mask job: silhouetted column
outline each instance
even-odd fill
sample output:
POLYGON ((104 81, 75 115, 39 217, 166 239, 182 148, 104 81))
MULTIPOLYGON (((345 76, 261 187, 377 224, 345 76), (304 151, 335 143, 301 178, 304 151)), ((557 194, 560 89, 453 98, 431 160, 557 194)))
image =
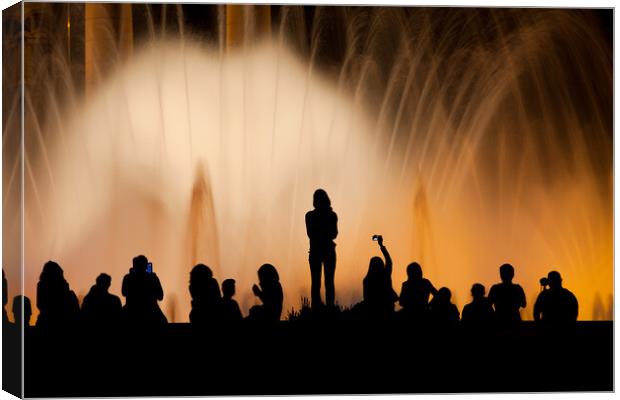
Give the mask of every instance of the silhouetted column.
POLYGON ((85 32, 85 93, 87 97, 99 81, 103 78, 113 65, 132 53, 133 49, 132 4, 88 3, 85 6, 84 28, 85 32))
POLYGON ((264 5, 226 5, 226 48, 229 50, 243 44, 261 37, 271 32, 271 15, 270 6, 264 5))

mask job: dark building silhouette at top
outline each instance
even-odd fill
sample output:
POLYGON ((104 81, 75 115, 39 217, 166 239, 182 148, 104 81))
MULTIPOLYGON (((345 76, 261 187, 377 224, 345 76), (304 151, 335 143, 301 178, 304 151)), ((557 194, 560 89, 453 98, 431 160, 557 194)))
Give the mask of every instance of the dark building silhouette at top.
POLYGON ((258 271, 259 284, 252 287, 253 293, 261 300, 262 304, 251 307, 249 317, 251 320, 263 322, 276 322, 280 320, 283 304, 283 291, 279 280, 279 276, 275 267, 270 264, 263 264, 258 271))
POLYGON ((428 313, 430 295, 436 296, 437 290, 429 280, 423 277, 421 266, 416 261, 407 266, 407 280, 403 282, 399 299, 399 303, 402 308, 402 314, 408 318, 412 318, 418 320, 426 318, 428 313))
POLYGON ((485 297, 485 288, 481 283, 476 283, 471 287, 472 302, 464 306, 461 319, 464 323, 474 325, 487 325, 493 323, 495 315, 493 308, 487 297, 485 297))
POLYGON ((337 215, 332 209, 330 200, 326 192, 322 189, 318 189, 314 192, 313 201, 314 209, 306 213, 305 218, 307 234, 310 240, 309 261, 311 273, 311 295, 312 307, 315 308, 321 305, 321 277, 322 271, 324 271, 325 281, 325 299, 328 307, 334 306, 335 298, 335 285, 334 281, 336 262, 335 244, 333 240, 337 237, 338 232, 337 225, 337 215))
POLYGON ((158 301, 163 300, 163 290, 160 282, 155 272, 148 272, 147 269, 148 260, 144 255, 140 255, 133 258, 133 266, 128 273, 124 276, 122 284, 122 294, 126 299, 125 306, 123 307, 124 319, 131 325, 135 327, 155 327, 167 323, 167 320, 159 307, 158 301))
POLYGON ((191 305, 192 306, 189 317, 190 321, 193 325, 203 327, 215 323, 219 319, 219 315, 221 303, 221 294, 219 285, 217 281, 213 276, 212 270, 207 266, 203 264, 198 264, 191 270, 189 289, 192 300, 191 305))
POLYGON ((106 327, 113 327, 120 323, 121 319, 122 305, 120 298, 108 292, 111 282, 111 278, 108 274, 102 273, 96 279, 96 283, 90 288, 89 292, 84 298, 82 304, 82 317, 85 323, 90 325, 95 326, 99 329, 106 327))
POLYGON ((562 286, 562 278, 558 271, 552 271, 548 274, 546 282, 542 280, 543 286, 550 286, 546 288, 539 294, 534 306, 534 319, 550 325, 562 325, 576 322, 578 315, 578 301, 572 292, 562 286))
POLYGON ((68 282, 64 279, 64 273, 60 265, 53 261, 48 261, 44 266, 37 287, 37 298, 36 305, 40 312, 36 324, 39 328, 50 329, 68 328, 78 322, 79 316, 79 305, 77 297, 74 292, 70 289, 68 282))
POLYGON ((363 281, 363 305, 365 312, 374 317, 385 317, 393 312, 395 303, 398 299, 397 293, 393 290, 391 277, 393 268, 392 259, 387 249, 383 244, 383 237, 378 234, 377 241, 382 253, 385 258, 385 261, 379 257, 372 257, 369 263, 368 271, 363 281))
POLYGON ((516 323, 521 321, 520 308, 526 307, 526 299, 524 291, 520 285, 512 283, 514 276, 514 269, 512 265, 508 264, 504 264, 499 268, 501 283, 492 286, 489 292, 488 299, 494 307, 497 322, 503 325, 516 323))

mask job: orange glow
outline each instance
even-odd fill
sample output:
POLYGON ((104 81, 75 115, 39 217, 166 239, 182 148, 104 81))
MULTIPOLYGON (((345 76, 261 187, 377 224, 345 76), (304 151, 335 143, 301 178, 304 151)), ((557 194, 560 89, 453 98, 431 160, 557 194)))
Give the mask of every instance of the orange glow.
POLYGON ((498 266, 509 261, 516 269, 515 281, 525 288, 528 304, 522 316, 530 320, 540 277, 555 268, 578 298, 581 319, 611 319, 609 298, 613 298, 613 254, 611 136, 605 133, 604 114, 594 114, 587 125, 576 117, 561 69, 550 74, 541 65, 554 64, 541 23, 525 30, 499 50, 479 49, 466 68, 438 72, 432 57, 420 61, 412 51, 397 67, 407 72, 405 82, 388 87, 395 97, 404 86, 408 100, 388 111, 361 84, 350 90, 301 60, 285 45, 272 40, 225 54, 186 38, 181 47, 176 41, 151 41, 124 63, 83 102, 44 128, 55 132, 39 156, 26 165, 25 294, 33 300, 41 267, 49 258, 60 263, 70 284, 81 299, 102 271, 112 274, 112 292, 119 295, 121 281, 135 255, 143 253, 152 261, 166 293, 161 307, 172 321, 187 321, 190 307, 188 282, 191 266, 200 261, 212 267, 219 282, 231 277, 237 280, 237 299, 245 313, 255 301, 250 289, 260 265, 269 261, 278 268, 285 293, 285 310, 299 306, 301 296, 310 297, 310 283, 304 215, 312 206, 312 194, 318 186, 327 190, 340 221, 337 242, 336 293, 338 303, 346 306, 361 300, 362 282, 370 257, 380 254, 371 235, 382 234, 395 262, 393 285, 399 293, 407 264, 417 260, 435 287, 448 286, 459 309, 470 300, 469 291, 475 281, 489 287, 499 281, 498 266), (449 95, 443 82, 455 74, 463 85, 449 95), (534 92, 547 107, 539 111, 527 100, 534 92), (563 98, 562 111, 547 105, 563 98), (587 148, 594 148, 599 160, 591 161, 587 148), (567 143, 558 140, 560 130, 567 143), (548 146, 543 158, 539 149, 548 146))

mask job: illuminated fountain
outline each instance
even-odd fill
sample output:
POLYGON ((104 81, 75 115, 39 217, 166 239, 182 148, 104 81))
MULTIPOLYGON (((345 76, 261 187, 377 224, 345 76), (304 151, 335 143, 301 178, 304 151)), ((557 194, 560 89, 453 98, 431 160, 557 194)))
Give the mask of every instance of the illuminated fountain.
MULTIPOLYGON (((309 296, 308 246, 303 216, 312 206, 312 193, 318 186, 327 189, 338 217, 336 292, 340 304, 348 305, 360 300, 362 280, 370 257, 378 253, 370 235, 382 233, 395 261, 394 286, 398 292, 408 263, 417 259, 434 285, 450 287, 459 308, 469 301, 469 289, 475 281, 489 286, 498 281, 498 265, 511 261, 530 303, 523 316, 531 319, 531 305, 538 291, 538 278, 557 268, 581 302, 581 319, 610 318, 609 307, 600 300, 612 296, 612 198, 611 49, 592 17, 569 11, 521 10, 407 10, 387 8, 348 9, 316 8, 311 20, 299 7, 282 8, 272 33, 247 41, 257 22, 252 9, 244 9, 241 44, 229 45, 236 37, 229 18, 234 9, 219 8, 217 40, 209 41, 183 31, 156 33, 115 62, 109 73, 82 98, 72 94, 71 76, 67 76, 69 96, 51 90, 44 104, 50 111, 45 119, 37 117, 30 92, 26 99, 26 294, 33 299, 41 265, 48 259, 58 260, 77 295, 84 295, 100 271, 113 275, 112 292, 120 293, 120 282, 135 255, 143 252, 152 260, 166 292, 162 308, 171 320, 186 321, 189 311, 188 272, 197 261, 212 266, 219 281, 233 276, 237 281, 237 297, 244 311, 255 302, 250 290, 260 264, 271 261, 278 268, 285 291, 285 310, 299 305, 300 296, 309 296), (345 49, 331 59, 324 53, 339 46, 345 49)), ((183 21, 179 6, 167 11, 183 21)), ((5 194, 4 209, 12 205, 5 194)))

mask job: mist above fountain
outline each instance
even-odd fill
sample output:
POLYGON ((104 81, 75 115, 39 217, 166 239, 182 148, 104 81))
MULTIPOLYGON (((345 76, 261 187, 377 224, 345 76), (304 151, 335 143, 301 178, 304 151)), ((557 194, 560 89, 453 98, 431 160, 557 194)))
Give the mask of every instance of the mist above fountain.
POLYGON ((308 30, 298 8, 284 10, 272 37, 227 50, 219 43, 204 43, 198 35, 156 35, 118 65, 87 99, 72 104, 52 95, 47 102, 63 116, 40 121, 31 113, 26 120, 27 159, 26 202, 26 294, 32 298, 42 263, 56 258, 77 293, 85 293, 101 270, 111 272, 116 293, 133 256, 142 252, 152 260, 166 292, 163 309, 172 320, 186 321, 189 310, 188 272, 196 261, 212 266, 219 281, 236 278, 239 302, 246 310, 254 300, 249 289, 261 264, 269 261, 278 268, 286 296, 285 309, 297 305, 301 296, 309 296, 310 279, 303 214, 311 207, 313 190, 325 187, 339 216, 336 281, 337 301, 348 305, 361 298, 361 281, 374 250, 371 234, 383 234, 395 260, 394 285, 398 291, 407 263, 417 259, 435 286, 449 286, 459 307, 469 301, 469 289, 475 281, 489 286, 498 280, 498 266, 511 261, 530 301, 538 292, 538 279, 552 269, 559 270, 581 303, 580 319, 592 318, 598 296, 612 295, 611 49, 590 17, 571 11, 522 10, 316 9, 308 30), (343 44, 339 57, 328 57, 328 38, 343 44))

